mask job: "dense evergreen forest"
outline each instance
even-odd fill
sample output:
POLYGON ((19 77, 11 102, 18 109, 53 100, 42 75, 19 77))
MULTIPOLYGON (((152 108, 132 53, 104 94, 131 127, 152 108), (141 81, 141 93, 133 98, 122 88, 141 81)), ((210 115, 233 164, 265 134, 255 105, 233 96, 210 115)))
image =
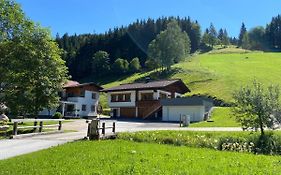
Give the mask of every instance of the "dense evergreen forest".
MULTIPOLYGON (((147 51, 149 43, 162 31, 166 29, 166 24, 173 18, 164 17, 156 20, 151 19, 143 20, 139 20, 125 27, 122 26, 118 28, 110 29, 105 34, 86 34, 69 36, 68 34, 65 34, 61 37, 57 36, 56 40, 61 48, 65 50, 63 57, 66 62, 73 79, 79 79, 88 76, 91 72, 91 61, 94 55, 94 53, 100 50, 106 51, 109 55, 111 65, 118 58, 122 58, 131 61, 134 57, 138 57, 142 66, 144 66, 147 56, 147 51)), ((176 18, 182 30, 188 34, 191 42, 191 52, 195 52, 199 48, 201 32, 200 26, 197 21, 193 21, 189 18, 176 18)))
POLYGON ((126 26, 117 27, 102 34, 85 34, 69 36, 67 33, 62 36, 57 35, 56 40, 64 52, 62 56, 66 63, 69 69, 69 73, 72 77, 72 79, 79 80, 85 77, 89 77, 93 72, 93 61, 95 53, 101 50, 106 51, 109 55, 109 65, 113 65, 117 59, 122 64, 121 58, 129 62, 138 57, 141 67, 145 67, 145 64, 148 58, 147 53, 148 47, 152 40, 154 40, 159 33, 167 28, 167 24, 172 20, 176 20, 182 31, 186 32, 190 40, 190 52, 193 53, 199 49, 210 48, 217 44, 224 45, 232 44, 245 49, 260 50, 275 50, 279 51, 281 48, 281 16, 272 17, 272 21, 264 27, 260 26, 250 29, 248 32, 246 26, 243 22, 242 24, 238 38, 232 38, 227 35, 226 29, 221 29, 217 32, 213 24, 202 33, 200 25, 197 21, 189 18, 169 17, 162 17, 157 19, 137 20, 133 23, 126 26))

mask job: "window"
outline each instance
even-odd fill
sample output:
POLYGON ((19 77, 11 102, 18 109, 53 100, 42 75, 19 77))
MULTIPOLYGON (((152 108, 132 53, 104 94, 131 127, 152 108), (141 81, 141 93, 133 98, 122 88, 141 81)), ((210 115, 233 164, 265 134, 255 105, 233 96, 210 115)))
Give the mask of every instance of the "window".
POLYGON ((93 112, 97 111, 94 109, 97 107, 94 105, 91 106, 91 111, 93 112))
POLYGON ((131 94, 127 93, 129 94, 125 94, 125 100, 126 102, 130 102, 131 100, 131 94))
POLYGON ((92 99, 96 99, 96 93, 92 93, 92 99))
POLYGON ((85 90, 81 90, 80 93, 80 97, 85 97, 85 90))
POLYGON ((112 94, 111 97, 111 102, 117 102, 117 94, 112 94))
POLYGON ((167 95, 163 93, 160 93, 159 96, 160 99, 166 99, 167 97, 167 95))
POLYGON ((153 93, 141 93, 141 100, 153 100, 153 93))
POLYGON ((83 104, 82 107, 82 111, 86 111, 87 109, 87 105, 83 104))
POLYGON ((111 102, 130 102, 131 100, 131 94, 129 93, 125 93, 127 94, 112 94, 111 97, 111 102))

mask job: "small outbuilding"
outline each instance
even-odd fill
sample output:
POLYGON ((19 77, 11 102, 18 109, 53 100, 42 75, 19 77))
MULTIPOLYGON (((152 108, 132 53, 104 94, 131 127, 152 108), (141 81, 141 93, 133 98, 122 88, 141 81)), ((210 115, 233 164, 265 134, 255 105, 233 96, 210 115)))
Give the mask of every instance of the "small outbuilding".
POLYGON ((190 122, 195 122, 202 121, 205 119, 207 119, 212 109, 213 105, 213 101, 210 99, 202 97, 193 96, 191 97, 180 98, 168 99, 163 99, 161 100, 162 110, 162 121, 179 121, 181 116, 189 116, 190 118, 190 122))

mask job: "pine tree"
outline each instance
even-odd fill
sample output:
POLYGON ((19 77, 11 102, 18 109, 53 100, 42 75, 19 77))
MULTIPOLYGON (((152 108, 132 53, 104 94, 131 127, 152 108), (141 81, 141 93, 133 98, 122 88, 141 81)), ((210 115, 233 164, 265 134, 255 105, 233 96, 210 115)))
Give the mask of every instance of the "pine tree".
POLYGON ((223 31, 222 44, 225 46, 229 45, 229 39, 228 34, 225 28, 223 31))
POLYGON ((221 46, 223 45, 224 32, 222 28, 221 28, 218 33, 218 41, 221 46))
POLYGON ((242 25, 240 29, 240 32, 238 40, 238 45, 239 47, 242 46, 243 39, 244 35, 247 31, 247 30, 244 23, 242 23, 242 25))
POLYGON ((210 39, 209 33, 209 29, 207 28, 204 33, 202 39, 202 41, 201 42, 207 45, 210 45, 209 37, 210 39))
POLYGON ((217 42, 217 33, 215 28, 213 24, 211 22, 209 29, 209 42, 212 48, 213 48, 213 47, 217 42))

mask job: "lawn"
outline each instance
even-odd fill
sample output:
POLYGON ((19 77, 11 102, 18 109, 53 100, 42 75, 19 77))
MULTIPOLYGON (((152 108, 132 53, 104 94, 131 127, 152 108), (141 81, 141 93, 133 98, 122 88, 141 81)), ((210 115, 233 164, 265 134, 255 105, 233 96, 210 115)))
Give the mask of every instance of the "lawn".
POLYGON ((34 153, 0 161, 0 174, 6 175, 35 174, 125 174, 279 174, 281 170, 281 157, 229 152, 224 152, 207 149, 199 148, 179 147, 170 145, 162 145, 150 143, 138 143, 130 141, 114 140, 106 141, 82 141, 71 143, 34 153))
MULTIPOLYGON (((247 84, 253 80, 256 79, 267 85, 271 83, 276 83, 281 85, 281 81, 279 77, 281 74, 281 70, 278 65, 281 65, 281 53, 263 52, 252 52, 243 50, 241 49, 230 48, 226 49, 222 49, 208 53, 202 54, 198 54, 188 58, 184 61, 172 66, 174 71, 167 75, 159 78, 181 78, 191 90, 191 94, 207 94, 215 96, 228 102, 232 102, 232 95, 233 91, 247 84)), ((109 82, 103 83, 104 88, 110 87, 118 85, 121 83, 127 83, 142 79, 146 76, 158 77, 153 70, 149 72, 144 72, 126 76, 109 82)), ((106 104, 105 96, 103 100, 106 104)))
POLYGON ((236 123, 235 118, 231 112, 231 108, 227 107, 215 107, 212 112, 211 115, 210 119, 208 119, 212 121, 213 122, 204 121, 195 123, 191 123, 189 127, 241 127, 241 126, 237 121, 236 123))

